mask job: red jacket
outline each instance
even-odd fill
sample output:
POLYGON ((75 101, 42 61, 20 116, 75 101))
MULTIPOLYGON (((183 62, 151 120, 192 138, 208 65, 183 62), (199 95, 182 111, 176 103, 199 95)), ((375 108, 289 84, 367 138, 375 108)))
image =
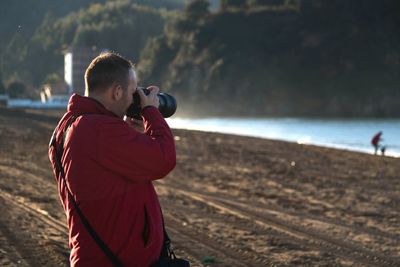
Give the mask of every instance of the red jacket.
MULTIPOLYGON (((161 250, 163 239, 162 216, 160 212, 160 205, 152 181, 163 178, 176 166, 176 156, 173 136, 167 124, 156 107, 146 107, 142 114, 144 120, 145 130, 144 134, 133 129, 125 122, 94 99, 74 94, 69 101, 67 112, 60 121, 55 130, 56 134, 57 149, 62 139, 63 131, 72 116, 78 117, 71 126, 65 138, 62 162, 66 175, 67 183, 84 215, 98 235, 122 262, 126 266, 134 266, 143 267, 148 266, 157 260, 161 250)), ((61 176, 55 171, 54 148, 49 148, 49 156, 55 173, 61 200, 67 216, 69 231, 69 243, 71 250, 70 258, 71 266, 112 266, 108 259, 89 234, 69 201, 61 176)))
POLYGON ((377 146, 381 139, 382 132, 378 132, 378 133, 374 135, 371 141, 371 144, 375 146, 377 146))

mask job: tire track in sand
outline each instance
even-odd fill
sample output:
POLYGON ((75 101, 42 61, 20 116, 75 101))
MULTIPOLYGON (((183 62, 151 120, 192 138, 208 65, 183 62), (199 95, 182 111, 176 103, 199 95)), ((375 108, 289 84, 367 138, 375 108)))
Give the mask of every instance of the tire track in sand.
POLYGON ((173 227, 181 223, 178 219, 170 215, 166 215, 167 228, 168 232, 173 234, 173 239, 179 241, 179 243, 184 244, 188 251, 190 251, 190 255, 192 255, 199 259, 203 258, 207 255, 212 255, 217 256, 218 259, 224 259, 224 261, 219 263, 214 266, 233 266, 252 267, 259 266, 259 263, 253 262, 247 259, 245 259, 232 250, 223 249, 203 234, 196 233, 192 233, 188 231, 182 230, 185 228, 173 227))
MULTIPOLYGON (((0 254, 0 266, 32 266, 33 263, 29 259, 28 261, 22 256, 24 252, 19 249, 19 243, 12 233, 8 228, 8 223, 4 223, 3 220, 0 220, 0 247, 1 245, 0 254)), ((28 253, 28 258, 30 258, 29 255, 28 253)))
POLYGON ((66 242, 68 239, 68 231, 65 224, 53 218, 45 211, 39 208, 35 203, 31 203, 24 197, 12 195, 4 190, 0 188, 0 201, 3 202, 2 209, 7 216, 6 222, 3 215, 1 221, 0 219, 2 231, 8 239, 12 241, 13 246, 26 262, 21 266, 69 266, 68 253, 66 242), (10 224, 13 230, 8 229, 10 224))
POLYGON ((303 242, 319 250, 334 254, 342 258, 348 259, 370 266, 400 266, 400 260, 386 255, 368 250, 349 242, 345 242, 331 237, 325 233, 323 234, 313 230, 307 229, 298 225, 294 225, 287 221, 282 220, 272 216, 255 211, 252 206, 243 207, 237 203, 225 201, 187 189, 163 183, 160 183, 156 186, 160 186, 167 190, 172 188, 174 193, 178 193, 192 199, 203 203, 216 209, 243 219, 246 219, 263 227, 269 227, 303 242))
MULTIPOLYGON (((198 190, 188 189, 189 191, 197 193, 209 198, 219 201, 225 202, 245 208, 251 207, 251 208, 260 213, 267 213, 272 216, 285 217, 290 220, 293 219, 300 218, 305 221, 312 223, 314 222, 316 223, 330 225, 335 227, 342 228, 355 233, 366 234, 373 236, 383 237, 396 242, 399 242, 400 238, 400 233, 396 233, 386 232, 379 229, 367 227, 360 227, 356 225, 351 225, 347 224, 343 221, 336 218, 326 217, 321 217, 311 214, 303 212, 291 211, 286 210, 282 208, 277 205, 274 205, 257 202, 232 201, 232 198, 223 195, 221 196, 214 193, 205 192, 201 192, 198 190)), ((187 189, 185 185, 180 185, 180 189, 184 188, 187 189)))
MULTIPOLYGON (((182 248, 182 254, 187 254, 193 257, 195 262, 192 266, 204 266, 200 263, 202 256, 215 254, 220 255, 225 255, 226 259, 232 259, 227 261, 231 264, 229 265, 215 265, 218 266, 233 266, 232 263, 236 266, 250 267, 257 265, 252 265, 247 262, 243 263, 240 258, 231 253, 227 253, 216 246, 207 242, 205 238, 201 236, 197 236, 172 227, 167 228, 174 236, 175 244, 182 248), (195 248, 198 248, 205 253, 200 255, 195 248), (189 246, 186 244, 192 244, 189 246)), ((3 199, 18 208, 32 215, 37 219, 62 235, 67 239, 68 228, 65 224, 50 216, 45 210, 41 209, 34 204, 30 202, 26 198, 12 195, 4 190, 0 188, 0 199, 3 199)), ((16 244, 15 248, 19 249, 23 248, 22 255, 29 255, 29 259, 32 261, 40 255, 33 252, 32 248, 27 246, 25 241, 17 243, 16 244)), ((38 264, 37 262, 28 262, 27 264, 21 266, 43 266, 43 264, 38 264)), ((168 221, 176 221, 176 219, 170 216, 166 216, 168 221)), ((169 225, 176 225, 176 223, 172 223, 169 225)), ((179 251, 175 251, 179 255, 179 251)))

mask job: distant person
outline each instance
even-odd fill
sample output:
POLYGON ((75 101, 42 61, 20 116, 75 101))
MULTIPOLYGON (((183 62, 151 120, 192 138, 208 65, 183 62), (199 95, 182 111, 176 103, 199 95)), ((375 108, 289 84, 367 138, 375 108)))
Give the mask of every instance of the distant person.
POLYGON ((163 178, 175 167, 176 159, 174 139, 169 127, 158 109, 159 101, 157 94, 159 90, 156 86, 148 86, 149 96, 137 87, 136 73, 131 62, 114 53, 105 53, 95 58, 88 67, 85 74, 86 93, 84 97, 73 93, 68 104, 67 111, 57 126, 50 143, 49 155, 58 184, 59 195, 66 213, 69 231, 70 267, 106 266, 144 267, 157 264, 164 242, 163 222, 160 204, 152 181, 163 178), (133 101, 133 95, 136 91, 140 95, 141 114, 143 121, 144 133, 135 129, 133 119, 123 117, 133 101), (93 235, 90 230, 91 228, 109 249, 109 253, 93 235), (80 212, 85 216, 91 227, 87 226, 80 212), (112 264, 113 258, 122 264, 112 264))
POLYGON ((381 138, 382 134, 382 131, 380 131, 374 135, 371 141, 371 143, 373 146, 375 151, 374 152, 375 156, 376 155, 379 148, 380 143, 383 139, 381 138))

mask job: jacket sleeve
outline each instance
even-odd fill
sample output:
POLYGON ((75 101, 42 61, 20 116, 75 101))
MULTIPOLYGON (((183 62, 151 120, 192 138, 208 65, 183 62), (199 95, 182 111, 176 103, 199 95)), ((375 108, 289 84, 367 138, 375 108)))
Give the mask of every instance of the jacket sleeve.
POLYGON ((107 169, 135 182, 145 182, 162 178, 168 174, 176 165, 176 154, 174 140, 171 130, 157 108, 153 107, 148 107, 143 110, 142 116, 144 120, 145 129, 145 133, 141 133, 132 128, 125 122, 121 120, 116 120, 99 127, 103 129, 98 133, 97 152, 98 150, 97 161, 107 169))

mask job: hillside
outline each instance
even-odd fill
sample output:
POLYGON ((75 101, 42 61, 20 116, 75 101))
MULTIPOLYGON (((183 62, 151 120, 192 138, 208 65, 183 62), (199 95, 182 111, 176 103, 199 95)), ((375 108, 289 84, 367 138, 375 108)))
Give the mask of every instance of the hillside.
POLYGON ((398 70, 400 63, 400 37, 397 30, 399 20, 396 12, 400 9, 399 1, 326 1, 310 0, 287 4, 291 1, 273 1, 280 4, 265 6, 229 6, 217 13, 210 13, 199 4, 191 9, 187 8, 184 14, 167 25, 163 35, 152 40, 142 54, 139 70, 146 81, 160 83, 176 95, 184 106, 187 101, 192 109, 191 114, 250 115, 313 116, 400 116, 399 96, 400 74, 398 70))
POLYGON ((181 0, 166 0, 161 2, 154 0, 77 0, 67 1, 37 0, 15 1, 7 0, 0 3, 1 22, 0 27, 0 82, 8 84, 14 81, 23 81, 27 87, 39 87, 52 76, 62 80, 64 67, 63 52, 66 48, 73 46, 96 46, 100 48, 106 48, 118 51, 137 61, 140 51, 143 47, 148 37, 161 34, 164 23, 160 9, 165 10, 182 8, 183 4, 181 0))

